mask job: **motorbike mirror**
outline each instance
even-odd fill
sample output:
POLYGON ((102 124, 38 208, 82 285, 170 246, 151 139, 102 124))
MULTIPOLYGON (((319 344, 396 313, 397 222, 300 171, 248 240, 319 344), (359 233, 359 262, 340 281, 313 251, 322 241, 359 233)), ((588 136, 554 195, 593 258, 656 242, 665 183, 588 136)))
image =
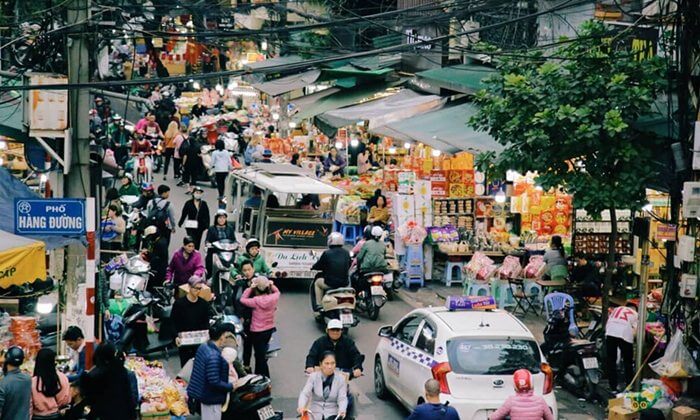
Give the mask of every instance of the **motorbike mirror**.
POLYGON ((278 266, 278 262, 273 262, 271 265, 272 268, 276 268, 278 266))
POLYGON ((392 336, 393 332, 393 327, 390 325, 389 325, 381 327, 378 331, 378 336, 388 338, 392 336))

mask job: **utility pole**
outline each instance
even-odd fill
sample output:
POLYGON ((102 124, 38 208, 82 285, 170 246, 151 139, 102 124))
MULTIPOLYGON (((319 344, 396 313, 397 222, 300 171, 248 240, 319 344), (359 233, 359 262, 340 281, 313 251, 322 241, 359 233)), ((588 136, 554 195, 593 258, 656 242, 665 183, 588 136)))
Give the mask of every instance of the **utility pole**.
MULTIPOLYGON (((66 260, 66 271, 63 294, 66 298, 65 314, 68 322, 77 322, 84 332, 86 344, 86 364, 90 364, 95 341, 94 309, 95 305, 95 255, 99 255, 99 251, 96 247, 94 222, 96 206, 91 196, 89 125, 90 95, 88 89, 73 89, 68 91, 70 124, 72 140, 70 165, 70 169, 64 180, 64 189, 66 197, 87 199, 86 216, 88 247, 78 244, 69 245, 66 260)), ((69 35, 67 44, 68 54, 68 84, 88 83, 90 76, 88 38, 85 32, 89 15, 89 0, 71 0, 68 5, 67 18, 68 25, 74 25, 74 34, 69 35)))

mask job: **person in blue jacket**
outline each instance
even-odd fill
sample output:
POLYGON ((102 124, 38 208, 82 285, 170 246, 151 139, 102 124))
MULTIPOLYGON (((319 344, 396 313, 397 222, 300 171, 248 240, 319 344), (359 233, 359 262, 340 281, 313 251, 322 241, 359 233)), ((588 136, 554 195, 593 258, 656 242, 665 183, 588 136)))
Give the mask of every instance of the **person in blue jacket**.
POLYGON ((222 356, 221 351, 224 347, 234 347, 236 343, 235 338, 235 326, 230 323, 217 323, 210 330, 210 340, 199 347, 195 355, 191 378, 187 388, 187 393, 190 399, 194 399, 200 404, 202 420, 221 420, 222 406, 225 402, 227 394, 233 389, 233 385, 229 382, 229 365, 222 356))
POLYGON ((450 407, 447 403, 442 404, 439 397, 440 393, 440 383, 434 379, 428 379, 424 386, 426 402, 417 406, 406 420, 458 420, 460 419, 459 415, 454 407, 450 407))

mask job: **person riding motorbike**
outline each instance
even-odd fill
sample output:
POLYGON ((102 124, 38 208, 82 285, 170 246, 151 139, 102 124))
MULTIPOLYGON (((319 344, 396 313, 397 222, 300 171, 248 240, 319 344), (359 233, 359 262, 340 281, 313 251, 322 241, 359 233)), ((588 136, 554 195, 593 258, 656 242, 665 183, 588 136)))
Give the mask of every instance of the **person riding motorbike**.
POLYGON ((231 272, 231 276, 235 278, 240 274, 240 266, 243 261, 248 260, 252 262, 256 273, 267 276, 271 271, 260 251, 261 246, 259 241, 255 238, 250 238, 245 245, 246 252, 237 258, 236 264, 232 265, 231 272))
POLYGON ((365 226, 362 237, 354 246, 351 251, 351 255, 355 257, 351 260, 351 269, 357 266, 357 256, 364 245, 371 237, 371 231, 373 226, 365 226))
POLYGON ((320 306, 324 294, 326 290, 349 286, 349 272, 351 260, 349 252, 343 248, 345 240, 343 235, 338 232, 332 232, 328 238, 328 248, 310 269, 320 271, 320 276, 316 278, 314 285, 315 291, 315 307, 320 306))
POLYGON ((533 419, 553 420, 554 416, 542 396, 534 395, 532 376, 530 372, 526 369, 519 369, 513 374, 514 386, 516 394, 509 396, 501 407, 489 416, 489 420, 505 420, 508 416, 512 419, 535 420, 533 419))
POLYGON ((232 224, 228 223, 226 210, 222 209, 218 209, 215 214, 214 224, 208 228, 205 240, 205 246, 208 250, 206 257, 205 264, 208 273, 211 273, 213 258, 213 252, 209 249, 214 242, 226 240, 234 242, 235 240, 235 232, 232 224))
POLYGON ((143 210, 147 208, 148 204, 155 196, 154 188, 152 183, 143 182, 141 188, 141 194, 136 202, 131 207, 136 208, 143 210))
MULTIPOLYGON (((358 264, 358 273, 357 280, 361 279, 363 274, 377 272, 388 273, 388 266, 386 258, 386 246, 382 240, 382 236, 384 231, 380 226, 375 226, 370 230, 371 238, 365 242, 357 257, 358 264)), ((355 290, 363 290, 364 285, 360 282, 359 287, 355 290)))

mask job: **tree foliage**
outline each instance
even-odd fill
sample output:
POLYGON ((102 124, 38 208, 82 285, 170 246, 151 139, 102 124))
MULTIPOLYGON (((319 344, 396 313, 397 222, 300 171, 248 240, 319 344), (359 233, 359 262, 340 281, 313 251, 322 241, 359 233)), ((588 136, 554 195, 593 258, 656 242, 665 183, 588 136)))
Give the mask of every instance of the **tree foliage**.
POLYGON ((523 57, 499 59, 500 73, 487 80, 487 88, 476 95, 475 102, 480 105, 480 111, 469 122, 475 128, 489 132, 505 149, 493 162, 503 174, 507 168, 521 172, 538 171, 538 181, 545 189, 560 186, 573 195, 575 207, 587 210, 591 214, 598 214, 603 210, 620 208, 637 209, 644 205, 647 181, 656 175, 653 169, 654 148, 653 139, 639 135, 630 126, 642 116, 651 112, 653 102, 663 86, 663 65, 660 59, 654 58, 640 62, 632 52, 619 47, 624 37, 610 35, 600 22, 588 22, 582 26, 579 38, 560 47, 547 59, 542 52, 530 53, 523 57))

